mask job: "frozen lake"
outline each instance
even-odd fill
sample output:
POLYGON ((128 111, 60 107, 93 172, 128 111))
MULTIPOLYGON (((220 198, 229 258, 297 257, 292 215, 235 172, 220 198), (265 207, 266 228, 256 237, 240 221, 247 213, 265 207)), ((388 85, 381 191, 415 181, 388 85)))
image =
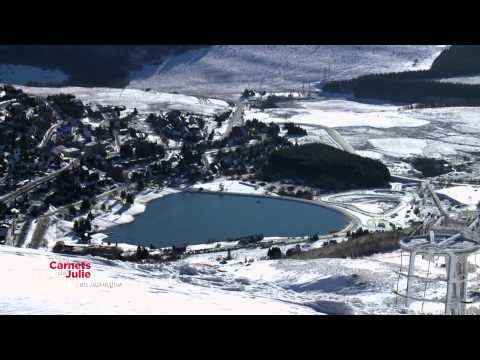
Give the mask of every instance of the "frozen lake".
POLYGON ((114 226, 106 232, 112 242, 136 244, 148 246, 152 244, 158 247, 165 247, 175 245, 199 244, 261 233, 265 236, 295 236, 317 234, 325 234, 334 230, 340 230, 347 226, 350 220, 342 214, 334 210, 305 202, 266 198, 224 194, 198 193, 183 192, 165 196, 148 204, 145 212, 141 214, 131 223, 114 226))

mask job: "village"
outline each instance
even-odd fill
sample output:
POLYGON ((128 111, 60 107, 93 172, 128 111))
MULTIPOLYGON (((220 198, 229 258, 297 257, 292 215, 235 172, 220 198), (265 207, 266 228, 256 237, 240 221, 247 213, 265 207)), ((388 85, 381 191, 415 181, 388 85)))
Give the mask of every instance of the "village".
MULTIPOLYGON (((278 125, 243 119, 243 104, 212 116, 207 116, 174 110, 157 113, 140 114, 136 108, 128 110, 123 106, 106 106, 93 103, 86 105, 72 95, 62 94, 41 97, 28 95, 10 85, 3 85, 0 94, 0 220, 0 243, 20 247, 24 246, 27 236, 31 237, 28 247, 46 247, 45 234, 53 215, 75 222, 74 230, 79 243, 89 244, 93 230, 91 224, 95 211, 108 211, 104 204, 96 207, 98 201, 116 195, 127 204, 133 204, 136 193, 149 188, 172 188, 212 181, 221 176, 256 183, 254 171, 263 165, 272 151, 291 145, 285 136, 280 136, 281 129, 278 125), (145 122, 151 130, 147 133, 144 129, 145 122), (31 235, 34 220, 36 225, 31 235)), ((312 195, 308 189, 295 191, 296 187, 287 184, 278 188, 278 193, 312 199, 312 195)), ((301 129, 290 125, 288 132, 301 129)))

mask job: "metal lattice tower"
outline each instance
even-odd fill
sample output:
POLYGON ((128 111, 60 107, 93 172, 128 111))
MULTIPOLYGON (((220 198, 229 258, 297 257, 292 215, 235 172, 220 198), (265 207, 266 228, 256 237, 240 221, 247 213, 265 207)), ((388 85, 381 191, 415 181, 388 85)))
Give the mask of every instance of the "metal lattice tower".
POLYGON ((460 232, 454 229, 443 229, 431 230, 429 234, 405 238, 399 242, 402 250, 402 260, 404 250, 409 254, 408 271, 405 273, 402 269, 398 272, 399 278, 395 294, 405 299, 405 306, 408 308, 412 301, 422 301, 422 308, 424 302, 431 302, 444 303, 445 307, 445 314, 452 315, 462 315, 466 313, 467 295, 468 265, 468 257, 480 249, 480 242, 478 238, 478 233, 472 231, 468 228, 460 232), (418 255, 426 257, 429 261, 429 268, 431 260, 437 257, 445 257, 446 278, 428 278, 429 271, 428 269, 426 278, 416 274, 415 261, 418 255), (429 283, 435 282, 446 281, 447 289, 446 294, 444 298, 437 300, 425 298, 426 290, 429 283), (425 290, 422 298, 414 295, 413 289, 414 281, 419 281, 425 283, 425 290), (407 279, 406 289, 402 292, 398 288, 401 276, 407 279))

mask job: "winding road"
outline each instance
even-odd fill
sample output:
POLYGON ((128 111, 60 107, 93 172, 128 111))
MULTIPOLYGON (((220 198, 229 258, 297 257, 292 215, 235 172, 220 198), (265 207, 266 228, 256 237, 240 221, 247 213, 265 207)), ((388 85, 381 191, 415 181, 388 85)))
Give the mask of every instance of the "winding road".
POLYGON ((40 149, 45 147, 51 139, 56 130, 63 124, 59 123, 51 126, 46 132, 43 138, 39 144, 38 147, 40 149))
POLYGON ((32 190, 36 187, 44 183, 52 180, 61 175, 61 174, 77 167, 80 165, 80 160, 76 159, 71 162, 71 163, 60 169, 39 179, 33 181, 7 194, 0 197, 0 203, 7 203, 24 194, 32 190))
POLYGON ((10 104, 16 101, 16 99, 10 99, 12 100, 8 100, 1 102, 0 103, 0 110, 4 109, 10 104))

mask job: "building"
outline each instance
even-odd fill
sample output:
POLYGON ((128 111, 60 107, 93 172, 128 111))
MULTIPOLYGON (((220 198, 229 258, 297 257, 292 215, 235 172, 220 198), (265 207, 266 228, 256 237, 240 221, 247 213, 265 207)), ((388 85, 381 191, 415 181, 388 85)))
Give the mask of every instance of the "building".
POLYGON ((81 154, 81 153, 80 149, 73 147, 68 148, 62 145, 60 145, 55 147, 51 152, 63 159, 76 159, 80 158, 81 154))
POLYGON ((106 147, 105 143, 94 142, 90 142, 86 144, 85 145, 85 153, 91 155, 95 155, 106 156, 106 147))
POLYGON ((9 229, 9 226, 5 224, 1 224, 0 227, 0 243, 5 243, 9 229))
POLYGON ((125 172, 123 167, 119 165, 114 165, 108 169, 107 174, 110 177, 114 180, 120 182, 124 182, 126 178, 125 172))

